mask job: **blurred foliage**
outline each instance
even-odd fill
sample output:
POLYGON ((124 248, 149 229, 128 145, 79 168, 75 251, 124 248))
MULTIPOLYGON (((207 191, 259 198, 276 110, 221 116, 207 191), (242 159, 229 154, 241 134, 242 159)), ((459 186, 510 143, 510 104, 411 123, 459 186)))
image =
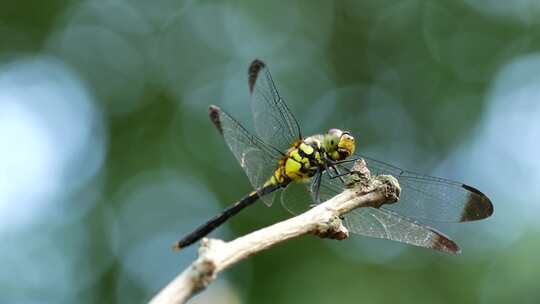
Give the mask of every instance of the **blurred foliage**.
MULTIPOLYGON (((67 179, 61 199, 70 203, 63 212, 20 229, 0 231, 2 240, 13 248, 9 261, 18 261, 0 276, 0 302, 103 303, 144 302, 194 258, 195 248, 177 254, 169 251, 170 243, 251 190, 246 177, 207 118, 207 105, 218 104, 251 126, 245 70, 252 59, 261 58, 269 64, 278 87, 308 133, 339 127, 353 130, 361 142, 360 148, 417 171, 429 172, 465 143, 475 141, 474 135, 489 106, 489 92, 501 67, 517 57, 537 52, 540 48, 538 17, 540 10, 533 0, 498 5, 496 1, 321 1, 315 2, 188 1, 3 1, 0 5, 0 67, 21 59, 47 58, 61 62, 75 73, 92 99, 101 122, 92 133, 101 139, 106 158, 95 174, 80 187, 71 187, 67 179), (44 253, 42 264, 64 266, 32 269, 20 261, 39 260, 44 253), (74 213, 82 201, 91 201, 85 211, 74 213), (65 278, 44 284, 56 271, 52 278, 65 278), (49 249, 59 254, 47 256, 49 249)), ((540 248, 536 227, 528 227, 509 241, 497 237, 497 227, 489 221, 448 227, 465 252, 459 258, 383 241, 358 238, 338 243, 308 237, 288 242, 254 257, 227 272, 220 285, 212 286, 193 302, 226 303, 237 300, 243 303, 507 303, 515 299, 522 303, 538 303, 540 292, 536 286, 540 275, 540 264, 535 254, 540 248)), ((288 217, 277 205, 269 209, 261 204, 251 207, 213 235, 230 239, 288 217)), ((469 181, 491 189, 489 180, 479 181, 483 174, 468 176, 469 181)), ((495 217, 506 217, 497 211, 500 205, 515 205, 513 200, 495 200, 495 217)), ((458 169, 449 173, 461 177, 458 169)))

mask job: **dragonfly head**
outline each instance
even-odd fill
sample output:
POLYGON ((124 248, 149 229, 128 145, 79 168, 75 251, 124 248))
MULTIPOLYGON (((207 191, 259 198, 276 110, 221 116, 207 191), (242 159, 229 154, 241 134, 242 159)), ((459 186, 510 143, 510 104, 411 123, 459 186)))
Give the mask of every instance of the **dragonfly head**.
POLYGON ((339 129, 330 129, 325 136, 323 141, 324 147, 328 154, 331 159, 336 161, 343 160, 347 158, 353 154, 355 150, 355 140, 353 136, 347 131, 343 131, 339 129))

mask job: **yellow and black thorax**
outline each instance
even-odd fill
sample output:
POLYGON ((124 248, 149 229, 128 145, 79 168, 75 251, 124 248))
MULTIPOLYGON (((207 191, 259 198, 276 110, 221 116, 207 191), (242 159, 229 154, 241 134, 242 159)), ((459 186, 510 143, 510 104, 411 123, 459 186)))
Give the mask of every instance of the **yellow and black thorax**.
POLYGON ((278 166, 269 182, 272 184, 277 183, 285 185, 293 181, 299 181, 306 180, 314 176, 319 169, 324 167, 324 163, 326 156, 324 149, 321 144, 321 141, 316 138, 309 137, 305 139, 295 142, 293 146, 287 150, 283 158, 279 160, 278 166))

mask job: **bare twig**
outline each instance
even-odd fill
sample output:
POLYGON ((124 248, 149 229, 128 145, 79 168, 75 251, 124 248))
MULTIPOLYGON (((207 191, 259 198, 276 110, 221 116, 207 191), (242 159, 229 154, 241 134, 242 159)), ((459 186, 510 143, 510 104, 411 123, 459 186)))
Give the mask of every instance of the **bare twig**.
POLYGON ((396 179, 391 176, 381 176, 371 179, 364 161, 362 160, 355 165, 356 179, 352 182, 351 187, 327 201, 297 216, 251 233, 229 242, 225 242, 215 239, 203 239, 199 252, 199 257, 186 269, 172 281, 158 294, 150 302, 155 304, 184 303, 195 294, 203 289, 214 280, 219 272, 248 257, 284 241, 307 234, 314 234, 321 237, 341 240, 348 237, 348 231, 343 225, 340 218, 350 211, 360 207, 378 207, 383 204, 396 202, 399 196, 399 186, 396 179))

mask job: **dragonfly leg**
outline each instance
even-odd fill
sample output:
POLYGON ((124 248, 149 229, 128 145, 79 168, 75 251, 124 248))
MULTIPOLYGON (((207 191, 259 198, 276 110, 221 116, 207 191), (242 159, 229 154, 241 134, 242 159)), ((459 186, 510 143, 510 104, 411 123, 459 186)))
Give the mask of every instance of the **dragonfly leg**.
POLYGON ((329 160, 327 160, 325 164, 324 163, 324 168, 330 179, 332 179, 339 178, 345 185, 345 180, 341 177, 345 175, 346 175, 350 173, 351 172, 347 169, 350 172, 343 174, 340 173, 336 166, 336 162, 329 160), (333 172, 329 169, 331 168, 333 171, 333 172))
POLYGON ((348 175, 351 173, 349 172, 341 173, 337 167, 335 166, 331 166, 332 170, 334 170, 335 175, 329 177, 332 179, 339 178, 340 181, 344 184, 345 184, 345 179, 344 181, 343 176, 348 175))
POLYGON ((345 176, 351 174, 352 172, 349 168, 342 166, 340 168, 346 171, 345 173, 341 173, 337 165, 341 164, 338 162, 332 162, 329 167, 334 171, 335 175, 331 174, 327 167, 328 174, 331 180, 332 179, 339 178, 342 183, 344 184, 346 183, 342 176, 345 176))
POLYGON ((359 157, 355 157, 357 158, 349 158, 344 160, 336 161, 331 162, 335 165, 342 164, 346 163, 355 162, 363 158, 359 157))

